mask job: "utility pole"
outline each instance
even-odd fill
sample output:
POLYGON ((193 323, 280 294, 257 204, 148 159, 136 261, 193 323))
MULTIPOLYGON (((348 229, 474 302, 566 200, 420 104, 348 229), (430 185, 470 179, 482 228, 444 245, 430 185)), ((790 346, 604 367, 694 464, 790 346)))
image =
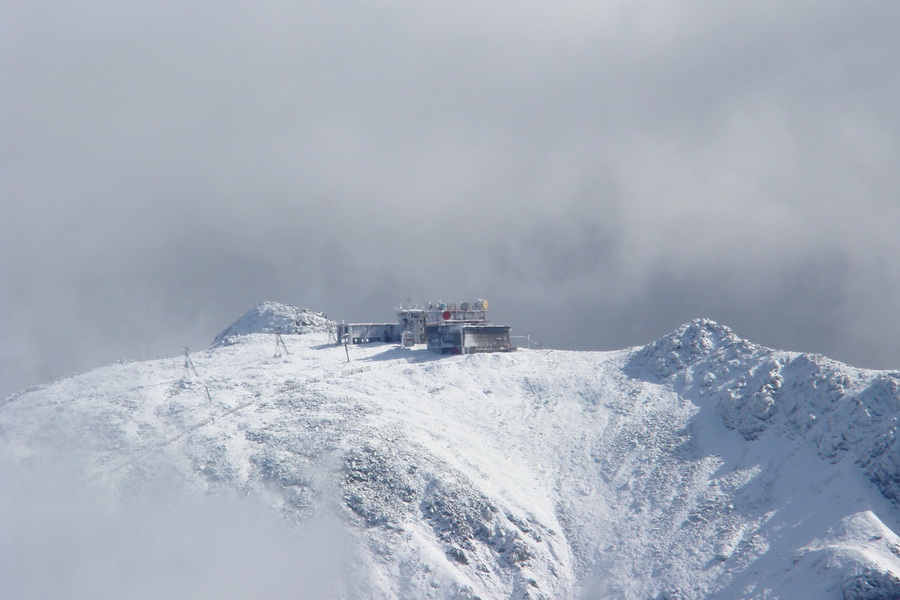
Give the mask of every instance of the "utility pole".
POLYGON ((281 335, 281 328, 277 326, 275 332, 276 344, 275 357, 280 359, 282 350, 285 354, 289 355, 290 353, 287 349, 283 339, 281 335))
POLYGON ((199 377, 199 376, 189 354, 189 348, 184 346, 184 363, 183 380, 189 380, 192 372, 195 377, 199 377))

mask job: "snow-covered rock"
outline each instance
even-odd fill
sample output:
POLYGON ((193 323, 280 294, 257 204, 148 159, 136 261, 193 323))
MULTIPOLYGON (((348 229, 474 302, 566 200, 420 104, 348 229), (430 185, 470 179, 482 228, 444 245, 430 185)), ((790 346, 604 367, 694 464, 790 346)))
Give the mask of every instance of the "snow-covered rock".
POLYGON ((327 318, 325 314, 270 301, 266 301, 254 307, 216 336, 212 345, 214 347, 233 344, 239 340, 241 336, 260 333, 272 334, 279 333, 292 335, 327 332, 334 329, 335 323, 327 318))
POLYGON ((0 492, 0 579, 16 598, 37 597, 35 572, 52 572, 67 590, 84 589, 83 597, 154 597, 147 582, 161 577, 184 585, 167 588, 166 597, 189 597, 193 573, 227 573, 204 595, 237 598, 248 581, 267 597, 521 599, 863 599, 896 598, 900 585, 900 474, 895 429, 900 399, 897 373, 858 370, 817 356, 771 350, 742 340, 731 330, 706 319, 695 321, 642 348, 603 353, 524 349, 515 353, 438 357, 424 349, 375 344, 348 348, 328 345, 327 324, 320 314, 264 303, 225 331, 208 350, 191 355, 197 374, 185 371, 181 358, 111 366, 11 397, 0 409, 0 476, 13 483, 0 492), (288 333, 289 354, 273 355, 272 328, 288 333), (169 498, 202 497, 209 519, 169 498), (284 537, 263 532, 259 514, 287 525, 284 537), (104 544, 85 544, 84 523, 104 534, 104 544), (216 507, 236 495, 248 510, 216 507), (120 577, 83 578, 89 572, 120 573, 120 577))
POLYGON ((823 459, 835 462, 848 457, 865 468, 870 478, 889 499, 900 502, 900 447, 897 442, 900 407, 900 373, 853 369, 821 356, 771 350, 742 340, 729 329, 707 319, 698 319, 639 351, 626 367, 635 373, 651 372, 685 397, 700 404, 710 403, 718 409, 726 426, 739 432, 746 440, 756 440, 772 427, 779 435, 808 440, 823 459))

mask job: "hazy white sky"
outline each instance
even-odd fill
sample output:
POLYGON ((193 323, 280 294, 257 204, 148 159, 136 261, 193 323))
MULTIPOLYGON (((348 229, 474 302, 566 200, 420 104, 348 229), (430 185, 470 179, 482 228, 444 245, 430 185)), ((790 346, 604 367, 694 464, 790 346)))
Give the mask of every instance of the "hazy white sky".
POLYGON ((326 312, 339 320, 387 320, 408 294, 421 301, 489 298, 493 316, 555 348, 610 349, 647 343, 696 316, 714 317, 750 340, 779 348, 819 352, 858 366, 900 369, 900 110, 900 3, 879 1, 715 2, 459 2, 440 5, 400 1, 214 3, 206 1, 6 0, 0 7, 0 285, 0 394, 117 360, 176 355, 185 344, 198 350, 251 306, 267 298, 326 312))

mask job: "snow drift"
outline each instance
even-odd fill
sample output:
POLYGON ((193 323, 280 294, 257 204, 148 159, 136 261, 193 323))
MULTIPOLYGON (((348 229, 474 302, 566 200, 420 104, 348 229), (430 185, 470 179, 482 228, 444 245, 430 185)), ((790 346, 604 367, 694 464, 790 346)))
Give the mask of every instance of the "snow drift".
MULTIPOLYGON (((160 571, 172 580, 197 579, 171 566, 182 561, 207 578, 205 557, 249 584, 212 586, 207 592, 237 599, 254 581, 265 597, 522 599, 599 598, 654 599, 700 598, 883 599, 900 597, 900 539, 897 535, 900 456, 895 440, 900 374, 857 369, 817 356, 772 350, 750 343, 710 320, 697 320, 644 347, 612 352, 519 351, 515 353, 438 357, 423 349, 376 344, 345 349, 327 344, 327 322, 322 314, 266 303, 225 330, 208 350, 191 355, 199 376, 185 372, 181 359, 115 365, 11 397, 0 408, 0 445, 11 485, 4 493, 0 578, 22 597, 35 597, 34 582, 25 575, 42 569, 90 597, 139 596, 160 571), (87 551, 58 551, 61 537, 80 549, 79 514, 99 504, 118 507, 115 528, 96 515, 101 531, 124 531, 87 551), (85 482, 75 514, 57 485, 64 481, 85 482), (134 555, 120 578, 85 577, 85 573, 117 573, 118 544, 134 555), (204 508, 162 510, 172 498, 192 498, 204 508), (291 354, 276 357, 273 327, 280 327, 291 354), (31 552, 15 552, 15 542, 27 538, 31 552), (35 515, 15 526, 12 512, 35 515), (200 541, 185 545, 184 531, 200 541)), ((169 586, 166 597, 191 597, 190 586, 169 586)))

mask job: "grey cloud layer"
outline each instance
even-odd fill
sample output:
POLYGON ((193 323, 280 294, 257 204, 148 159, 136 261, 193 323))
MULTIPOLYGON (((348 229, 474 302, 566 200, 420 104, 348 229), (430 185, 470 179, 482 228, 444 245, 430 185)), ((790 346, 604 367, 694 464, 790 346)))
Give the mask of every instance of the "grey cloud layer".
POLYGON ((2 392, 125 357, 176 354, 185 343, 199 348, 253 303, 269 298, 326 311, 340 319, 386 319, 407 294, 425 300, 489 297, 496 316, 556 347, 613 348, 648 342, 694 316, 712 316, 759 343, 820 352, 862 366, 896 368, 900 362, 895 316, 900 308, 898 161, 900 74, 896 65, 900 8, 890 3, 757 3, 743 8, 702 1, 686 3, 460 3, 435 8, 405 2, 285 3, 271 0, 247 6, 192 2, 118 4, 98 0, 77 5, 55 2, 12 2, 4 56, 2 204, 2 392))

